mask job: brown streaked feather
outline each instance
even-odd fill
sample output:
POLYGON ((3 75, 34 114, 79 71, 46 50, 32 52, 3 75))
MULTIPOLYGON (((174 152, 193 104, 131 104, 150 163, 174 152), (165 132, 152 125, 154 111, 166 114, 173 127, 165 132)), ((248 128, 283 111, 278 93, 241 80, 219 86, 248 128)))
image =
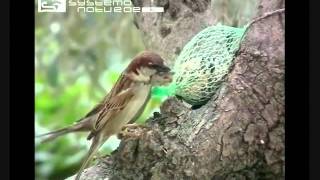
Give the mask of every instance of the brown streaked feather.
POLYGON ((113 113, 114 114, 122 110, 127 104, 131 99, 133 97, 134 93, 131 88, 124 91, 126 92, 122 92, 110 99, 103 109, 100 113, 94 126, 96 131, 99 131, 108 120, 110 118, 105 118, 108 117, 113 117, 113 113))
POLYGON ((93 126, 94 128, 91 132, 87 138, 89 140, 105 125, 110 118, 114 117, 114 115, 124 108, 129 101, 133 97, 134 93, 130 88, 134 82, 130 79, 126 77, 126 76, 123 72, 114 86, 114 87, 99 105, 97 105, 95 109, 90 113, 87 113, 90 115, 91 113, 91 115, 99 113, 99 114, 93 126))
MULTIPOLYGON (((97 114, 103 107, 103 103, 100 103, 98 104, 88 113, 84 116, 84 118, 97 114)), ((81 121, 83 119, 82 117, 81 121)))
POLYGON ((130 79, 126 78, 124 73, 122 73, 119 77, 115 84, 108 94, 104 97, 102 101, 99 103, 89 112, 82 118, 79 120, 78 121, 78 122, 83 120, 84 119, 88 117, 96 114, 103 110, 105 106, 105 103, 108 102, 109 99, 114 96, 122 90, 125 86, 130 87, 130 86, 132 82, 130 79))

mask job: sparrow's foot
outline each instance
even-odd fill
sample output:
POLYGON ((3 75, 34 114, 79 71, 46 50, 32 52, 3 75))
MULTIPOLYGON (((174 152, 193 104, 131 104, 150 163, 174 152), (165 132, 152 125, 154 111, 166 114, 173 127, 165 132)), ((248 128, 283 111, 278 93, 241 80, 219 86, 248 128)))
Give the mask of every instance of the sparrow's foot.
POLYGON ((146 128, 147 128, 145 125, 133 123, 134 124, 127 124, 121 128, 123 129, 121 130, 128 129, 130 130, 131 129, 146 128))
MULTIPOLYGON (((94 160, 102 161, 108 157, 111 155, 105 154, 107 155, 97 154, 94 158, 94 160)), ((97 153, 98 153, 98 152, 97 151, 97 153)))
POLYGON ((121 131, 118 135, 118 138, 121 139, 127 140, 128 139, 136 139, 140 137, 148 128, 144 125, 135 124, 135 123, 133 124, 128 124, 123 127, 121 131))

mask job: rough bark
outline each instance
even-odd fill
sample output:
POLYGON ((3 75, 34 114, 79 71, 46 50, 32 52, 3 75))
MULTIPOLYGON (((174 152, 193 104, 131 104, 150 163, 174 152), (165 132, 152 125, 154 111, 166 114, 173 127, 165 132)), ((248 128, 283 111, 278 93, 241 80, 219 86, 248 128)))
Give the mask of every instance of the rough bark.
MULTIPOLYGON (((122 141, 118 149, 109 157, 83 172, 83 179, 131 179, 138 180, 149 179, 153 180, 164 179, 199 179, 203 180, 234 179, 284 179, 284 46, 284 14, 269 17, 252 25, 249 30, 234 61, 233 67, 218 93, 205 105, 198 109, 192 110, 187 107, 179 100, 173 97, 165 101, 161 107, 161 112, 156 114, 147 121, 147 130, 139 129, 141 136, 135 139, 129 139, 122 141)), ((146 40, 150 41, 147 47, 173 58, 177 54, 175 47, 182 47, 195 33, 201 29, 202 20, 205 24, 210 13, 205 10, 208 1, 173 1, 161 1, 168 4, 162 20, 155 20, 159 25, 147 28, 146 18, 153 18, 148 16, 136 17, 136 23, 145 36, 146 40), (194 15, 186 16, 175 14, 176 20, 172 23, 174 9, 181 7, 178 13, 182 13, 181 9, 187 8, 194 15), (161 35, 162 31, 156 32, 156 28, 160 29, 167 26, 172 26, 171 32, 165 36, 161 35), (182 22, 184 18, 194 21, 180 26, 178 18, 182 22), (177 27, 180 31, 173 32, 177 27)), ((276 9, 284 8, 284 1, 278 0, 261 0, 257 17, 276 9)))

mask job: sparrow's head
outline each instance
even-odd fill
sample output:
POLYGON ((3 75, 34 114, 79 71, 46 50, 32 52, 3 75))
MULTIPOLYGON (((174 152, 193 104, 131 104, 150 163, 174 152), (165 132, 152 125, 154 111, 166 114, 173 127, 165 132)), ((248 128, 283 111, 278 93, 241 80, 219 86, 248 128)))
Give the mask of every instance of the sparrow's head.
POLYGON ((169 71, 171 69, 164 64, 164 60, 157 54, 153 52, 148 51, 144 51, 133 59, 133 60, 129 65, 127 69, 127 73, 131 79, 135 81, 147 83, 151 83, 153 85, 165 85, 171 82, 173 73, 169 71))

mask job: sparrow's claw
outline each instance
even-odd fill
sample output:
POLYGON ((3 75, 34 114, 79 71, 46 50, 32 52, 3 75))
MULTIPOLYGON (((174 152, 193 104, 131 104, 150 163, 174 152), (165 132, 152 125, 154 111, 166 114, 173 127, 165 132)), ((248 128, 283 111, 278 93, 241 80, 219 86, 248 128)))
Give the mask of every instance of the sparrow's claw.
POLYGON ((136 139, 140 137, 145 131, 148 128, 144 125, 141 125, 137 124, 133 123, 135 124, 128 124, 123 127, 121 131, 118 135, 118 138, 121 139, 136 139))
POLYGON ((126 125, 122 127, 122 130, 128 129, 126 130, 135 129, 141 128, 142 129, 147 128, 145 125, 133 123, 134 124, 126 124, 126 125))
POLYGON ((98 159, 100 161, 105 161, 103 160, 110 156, 111 155, 107 154, 105 155, 97 155, 96 159, 98 159))
POLYGON ((99 161, 103 160, 104 159, 110 155, 106 154, 108 155, 103 155, 98 152, 97 153, 93 158, 94 161, 98 160, 99 161))

